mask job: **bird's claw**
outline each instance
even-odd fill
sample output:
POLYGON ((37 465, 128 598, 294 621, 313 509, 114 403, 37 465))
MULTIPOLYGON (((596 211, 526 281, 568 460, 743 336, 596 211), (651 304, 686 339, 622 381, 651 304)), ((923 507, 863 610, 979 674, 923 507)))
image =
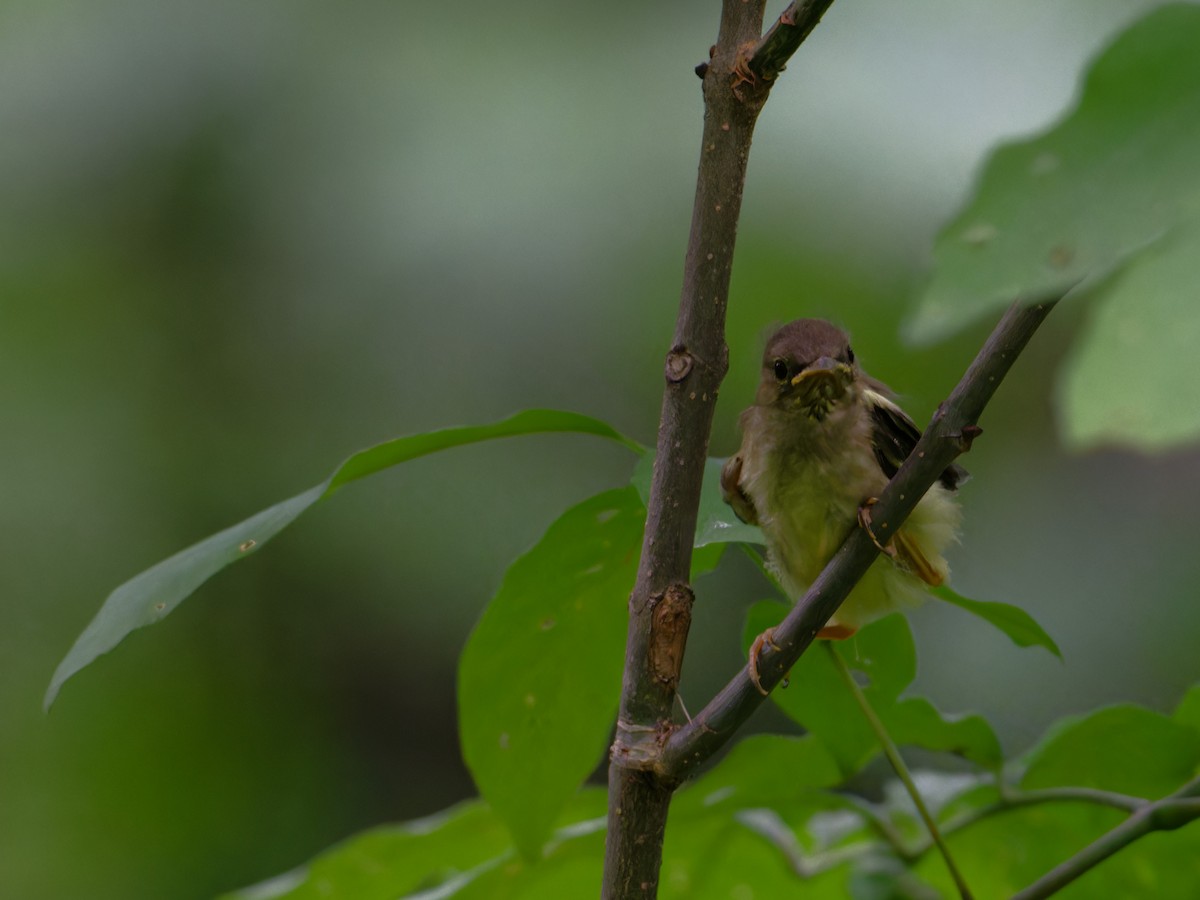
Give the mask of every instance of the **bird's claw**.
POLYGON ((882 544, 875 535, 872 525, 871 509, 879 500, 875 497, 869 497, 858 507, 858 522, 876 547, 883 553, 893 559, 896 557, 896 551, 890 542, 886 545, 882 544))
POLYGON ((758 669, 758 657, 765 643, 778 652, 781 648, 773 640, 774 628, 769 628, 755 638, 749 650, 748 669, 748 674, 755 688, 764 696, 768 696, 768 691, 762 686, 758 669))

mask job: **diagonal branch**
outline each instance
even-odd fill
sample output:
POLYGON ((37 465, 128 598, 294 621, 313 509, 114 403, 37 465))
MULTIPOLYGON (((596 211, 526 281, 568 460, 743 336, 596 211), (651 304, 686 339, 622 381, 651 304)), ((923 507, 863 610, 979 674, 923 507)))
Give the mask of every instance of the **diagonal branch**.
POLYGON ((1200 818, 1200 776, 1167 797, 1147 804, 1124 821, 1028 887, 1013 895, 1012 900, 1041 900, 1052 895, 1106 859, 1140 838, 1157 831, 1173 830, 1200 818))
MULTIPOLYGON (((1027 304, 1016 303, 1007 311, 949 398, 942 404, 917 446, 872 507, 872 527, 878 543, 885 546, 938 476, 980 433, 976 423, 1007 371, 1061 295, 1057 295, 1027 304)), ((779 650, 765 648, 759 657, 758 669, 762 686, 769 691, 783 679, 877 556, 879 548, 862 529, 855 529, 805 595, 774 630, 773 641, 779 650)), ((743 668, 707 706, 669 738, 657 762, 658 773, 668 782, 679 783, 724 745, 764 699, 749 678, 748 666, 743 668)))
POLYGON ((833 0, 793 0, 754 48, 745 67, 758 78, 768 81, 774 80, 784 69, 787 62, 820 21, 824 13, 832 4, 833 0))

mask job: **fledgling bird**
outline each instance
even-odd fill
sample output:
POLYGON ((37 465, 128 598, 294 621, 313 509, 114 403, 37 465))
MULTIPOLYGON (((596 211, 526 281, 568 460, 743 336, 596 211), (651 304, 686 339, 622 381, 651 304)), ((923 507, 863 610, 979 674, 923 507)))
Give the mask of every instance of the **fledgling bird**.
MULTIPOLYGON (((781 327, 767 342, 755 403, 740 416, 743 438, 740 450, 725 463, 721 479, 722 494, 741 520, 761 527, 768 544, 768 563, 793 601, 800 599, 861 518, 869 522, 869 507, 918 442, 920 431, 892 398, 890 389, 861 370, 844 331, 822 320, 800 319, 781 327)), ((956 540, 961 513, 954 492, 968 474, 955 464, 944 471, 817 637, 838 640, 852 636, 859 628, 898 609, 911 608, 926 599, 926 586, 941 585, 949 576, 944 550, 956 540)), ((750 649, 750 674, 758 689, 757 653, 772 637, 768 631, 750 649)))

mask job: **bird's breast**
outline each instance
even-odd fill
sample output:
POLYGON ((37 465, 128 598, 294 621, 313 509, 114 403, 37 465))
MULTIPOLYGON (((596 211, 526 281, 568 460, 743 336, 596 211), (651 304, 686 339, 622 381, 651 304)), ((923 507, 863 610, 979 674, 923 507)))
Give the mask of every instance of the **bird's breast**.
POLYGON ((754 504, 775 565, 789 589, 809 585, 856 525, 860 503, 881 491, 886 482, 865 436, 857 434, 854 421, 826 421, 821 429, 798 435, 777 427, 755 429, 774 438, 743 444, 743 485, 754 504))

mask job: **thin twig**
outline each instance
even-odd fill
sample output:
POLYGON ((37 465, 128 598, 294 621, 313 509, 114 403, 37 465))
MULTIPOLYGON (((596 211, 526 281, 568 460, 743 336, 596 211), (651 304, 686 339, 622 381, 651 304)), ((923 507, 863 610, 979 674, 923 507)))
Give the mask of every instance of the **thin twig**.
POLYGON ((768 82, 774 80, 784 69, 788 61, 803 41, 816 26, 825 12, 832 4, 832 0, 793 0, 749 55, 746 67, 754 76, 768 82))
MULTIPOLYGON (((1151 801, 1139 797, 1085 787, 1063 787, 1027 790, 1015 790, 1002 787, 997 801, 951 818, 940 830, 944 837, 964 830, 990 817, 1024 807, 1056 803, 1081 803, 1113 808, 1132 813, 1149 805, 1151 801)), ((928 837, 918 843, 909 844, 873 804, 853 795, 838 795, 850 806, 862 814, 898 857, 906 863, 913 863, 935 847, 934 842, 928 837)))
POLYGON ((1135 841, 1153 832, 1173 830, 1200 818, 1200 776, 1167 797, 1146 804, 1127 819, 1023 890, 1013 895, 1012 900, 1041 900, 1054 894, 1109 857, 1135 841))
POLYGON ((933 841, 943 858, 962 900, 972 900, 973 895, 940 833, 937 825, 888 731, 868 701, 845 661, 829 641, 824 646, 839 674, 847 686, 880 744, 885 756, 913 802, 933 841))

